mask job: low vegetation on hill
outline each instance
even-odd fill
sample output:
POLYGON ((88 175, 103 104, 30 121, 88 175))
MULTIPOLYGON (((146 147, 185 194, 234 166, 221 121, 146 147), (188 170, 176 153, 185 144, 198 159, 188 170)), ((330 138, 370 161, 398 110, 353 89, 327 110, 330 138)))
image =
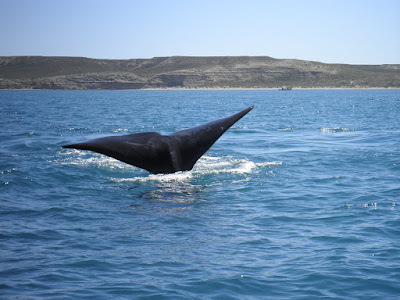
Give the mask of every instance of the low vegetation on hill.
POLYGON ((362 65, 328 64, 310 61, 286 59, 276 59, 269 57, 160 57, 148 59, 111 60, 101 59, 92 59, 80 57, 56 57, 25 56, 21 57, 0 57, 0 89, 51 89, 70 90, 101 89, 185 88, 208 88, 213 89, 222 88, 278 88, 283 86, 297 88, 400 88, 400 65, 362 65))

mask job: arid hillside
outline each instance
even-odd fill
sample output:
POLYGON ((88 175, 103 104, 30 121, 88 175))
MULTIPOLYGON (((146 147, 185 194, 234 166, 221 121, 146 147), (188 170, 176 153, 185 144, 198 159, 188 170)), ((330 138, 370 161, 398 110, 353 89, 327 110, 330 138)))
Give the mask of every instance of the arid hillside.
POLYGON ((160 57, 149 59, 112 60, 77 57, 53 57, 26 56, 22 57, 0 57, 0 89, 59 89, 63 90, 104 89, 180 88, 278 88, 282 86, 298 88, 400 88, 400 65, 362 65, 328 64, 310 61, 285 59, 276 59, 269 57, 160 57))

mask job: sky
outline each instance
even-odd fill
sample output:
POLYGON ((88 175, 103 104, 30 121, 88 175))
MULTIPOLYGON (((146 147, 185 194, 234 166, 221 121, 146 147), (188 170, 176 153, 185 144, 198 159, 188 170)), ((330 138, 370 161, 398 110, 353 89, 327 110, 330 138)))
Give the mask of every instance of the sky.
POLYGON ((208 0, 0 0, 0 56, 40 55, 45 56, 79 56, 93 58, 118 59, 147 58, 166 56, 270 56, 276 58, 303 59, 328 63, 363 64, 400 64, 400 0, 208 0))

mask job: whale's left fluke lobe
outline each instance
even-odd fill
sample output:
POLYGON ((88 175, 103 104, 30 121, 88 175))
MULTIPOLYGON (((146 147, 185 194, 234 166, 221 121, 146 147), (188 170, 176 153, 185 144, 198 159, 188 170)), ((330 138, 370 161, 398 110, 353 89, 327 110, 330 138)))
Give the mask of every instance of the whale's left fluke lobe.
POLYGON ((207 123, 193 128, 180 131, 167 136, 152 132, 139 133, 120 136, 112 136, 95 139, 86 142, 66 145, 62 148, 69 148, 92 151, 106 155, 156 174, 161 173, 173 173, 179 171, 184 171, 191 170, 197 161, 218 139, 227 130, 251 110, 253 106, 229 117, 207 123))

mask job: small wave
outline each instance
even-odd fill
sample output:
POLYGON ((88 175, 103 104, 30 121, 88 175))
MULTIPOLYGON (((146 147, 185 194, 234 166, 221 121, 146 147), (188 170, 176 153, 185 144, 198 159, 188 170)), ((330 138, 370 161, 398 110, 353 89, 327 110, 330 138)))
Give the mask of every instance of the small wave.
POLYGON ((346 132, 357 131, 353 129, 343 128, 336 127, 334 128, 328 128, 322 127, 320 130, 323 132, 346 132))
POLYGON ((291 131, 294 129, 292 128, 280 128, 282 129, 277 129, 277 131, 291 131))
POLYGON ((8 169, 3 171, 0 171, 0 175, 9 174, 13 173, 14 172, 18 171, 18 168, 15 167, 15 168, 8 169))
POLYGON ((390 207, 391 209, 395 209, 393 208, 398 207, 399 203, 395 202, 385 203, 384 202, 380 203, 376 202, 371 202, 373 203, 360 203, 354 204, 348 203, 341 207, 350 209, 351 208, 368 208, 377 209, 381 207, 381 208, 385 208, 390 207))
POLYGON ((357 207, 373 207, 375 210, 377 207, 378 203, 362 203, 360 204, 346 204, 345 206, 346 208, 357 207))
POLYGON ((274 161, 272 162, 257 163, 255 164, 259 167, 274 166, 277 165, 281 165, 284 163, 281 161, 274 161))
POLYGON ((111 130, 112 133, 127 132, 128 132, 128 129, 119 128, 111 130))
POLYGON ((67 130, 71 131, 75 131, 73 132, 77 131, 77 132, 81 131, 85 131, 89 128, 81 127, 72 127, 67 130))

